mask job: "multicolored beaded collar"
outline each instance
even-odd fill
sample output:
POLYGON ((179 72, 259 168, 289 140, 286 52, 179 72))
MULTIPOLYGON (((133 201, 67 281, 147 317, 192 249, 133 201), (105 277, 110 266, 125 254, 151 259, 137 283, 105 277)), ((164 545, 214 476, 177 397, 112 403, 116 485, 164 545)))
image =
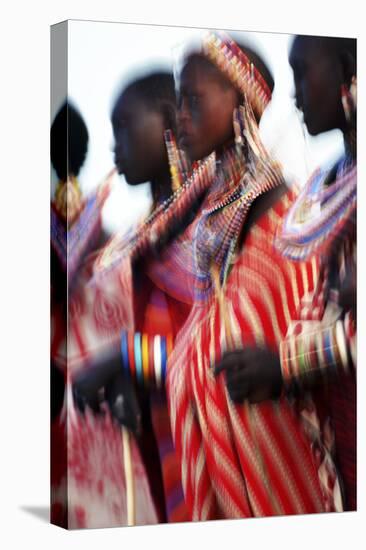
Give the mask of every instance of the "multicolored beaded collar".
POLYGON ((59 201, 51 201, 51 244, 60 262, 62 269, 67 272, 70 283, 87 251, 94 245, 101 227, 101 210, 110 192, 115 171, 113 169, 104 180, 85 200, 74 185, 66 187, 67 183, 57 196, 59 201))
MULTIPOLYGON (((94 269, 96 277, 102 277, 119 266, 122 259, 128 255, 132 258, 141 257, 154 247, 165 234, 172 222, 182 218, 188 213, 199 197, 203 195, 210 186, 214 178, 216 170, 216 157, 214 152, 206 158, 196 164, 189 177, 185 179, 184 184, 180 173, 176 178, 179 182, 176 191, 153 211, 140 225, 135 232, 130 231, 127 235, 118 233, 111 239, 95 262, 94 269)), ((173 163, 170 167, 173 175, 180 171, 179 167, 173 163)), ((171 162, 173 157, 167 143, 169 158, 171 162)), ((165 138, 169 141, 170 134, 165 138)))
POLYGON ((329 173, 317 170, 313 175, 289 211, 275 241, 276 247, 287 257, 293 260, 304 260, 314 254, 329 254, 334 247, 334 243, 348 231, 354 229, 357 198, 357 167, 354 163, 350 164, 345 157, 338 163, 335 181, 330 185, 326 185, 329 173))
POLYGON ((246 104, 238 109, 234 114, 234 118, 243 133, 242 138, 243 149, 233 146, 225 152, 218 165, 215 179, 204 202, 200 219, 197 225, 193 241, 196 270, 196 282, 195 295, 197 300, 205 300, 213 290, 212 269, 218 273, 221 287, 225 283, 236 252, 236 248, 250 209, 257 198, 268 191, 284 183, 280 165, 269 157, 260 139, 259 130, 250 107, 246 104))

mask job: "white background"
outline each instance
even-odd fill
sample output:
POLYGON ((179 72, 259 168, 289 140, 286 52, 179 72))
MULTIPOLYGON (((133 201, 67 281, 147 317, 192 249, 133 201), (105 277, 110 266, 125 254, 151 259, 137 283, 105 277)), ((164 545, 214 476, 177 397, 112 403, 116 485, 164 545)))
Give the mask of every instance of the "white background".
MULTIPOLYGON (((192 28, 118 24, 114 23, 82 21, 70 21, 68 25, 68 93, 70 99, 80 111, 89 131, 88 153, 78 179, 85 195, 103 179, 113 166, 113 140, 110 115, 115 98, 131 79, 161 68, 179 73, 179 60, 184 51, 200 40, 207 31, 192 28)), ((294 107, 292 72, 288 63, 288 51, 293 37, 287 34, 256 32, 233 32, 235 40, 253 46, 264 58, 269 65, 276 83, 272 100, 261 121, 262 138, 271 154, 281 161, 289 184, 295 180, 301 186, 316 167, 333 162, 343 152, 343 139, 340 131, 333 131, 313 138, 308 135, 294 107)), ((115 176, 112 192, 103 209, 103 222, 108 232, 125 231, 147 211, 151 201, 149 185, 128 186, 123 177, 115 176)))
MULTIPOLYGON (((1 423, 0 472, 0 543, 2 548, 81 549, 145 548, 240 548, 343 549, 363 547, 365 515, 366 460, 365 443, 365 387, 364 364, 365 289, 359 284, 359 417, 358 421, 359 441, 358 471, 359 510, 357 514, 219 522, 203 524, 89 531, 65 532, 47 523, 47 507, 49 496, 49 296, 49 115, 49 25, 70 18, 195 26, 202 27, 272 31, 355 36, 359 37, 359 81, 361 88, 359 107, 359 143, 365 144, 364 82, 365 44, 361 1, 355 0, 344 2, 327 1, 249 2, 229 0, 219 3, 190 1, 184 3, 149 1, 121 2, 105 0, 42 2, 37 0, 29 1, 2 2, 1 39, 1 213, 0 350, 1 382, 0 419, 1 423)), ((365 217, 365 175, 362 146, 359 167, 359 220, 365 217)), ((365 224, 361 223, 359 229, 359 281, 366 280, 363 258, 365 224)))

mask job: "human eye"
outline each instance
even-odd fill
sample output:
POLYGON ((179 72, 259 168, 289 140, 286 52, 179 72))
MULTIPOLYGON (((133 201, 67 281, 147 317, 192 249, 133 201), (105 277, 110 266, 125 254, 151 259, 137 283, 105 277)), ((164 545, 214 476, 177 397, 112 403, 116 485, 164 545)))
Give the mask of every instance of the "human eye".
POLYGON ((188 103, 190 110, 194 110, 198 108, 200 104, 200 97, 196 94, 190 94, 188 98, 188 103))

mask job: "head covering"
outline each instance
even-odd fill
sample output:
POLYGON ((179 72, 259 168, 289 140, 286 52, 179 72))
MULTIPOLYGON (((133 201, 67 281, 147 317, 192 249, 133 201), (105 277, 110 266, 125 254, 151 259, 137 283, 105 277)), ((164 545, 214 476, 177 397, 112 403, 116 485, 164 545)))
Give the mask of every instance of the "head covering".
POLYGON ((210 32, 203 41, 202 51, 205 56, 218 67, 221 72, 225 75, 244 97, 249 103, 258 119, 262 116, 264 110, 271 99, 271 91, 263 76, 259 70, 249 58, 229 36, 223 33, 219 35, 210 32))

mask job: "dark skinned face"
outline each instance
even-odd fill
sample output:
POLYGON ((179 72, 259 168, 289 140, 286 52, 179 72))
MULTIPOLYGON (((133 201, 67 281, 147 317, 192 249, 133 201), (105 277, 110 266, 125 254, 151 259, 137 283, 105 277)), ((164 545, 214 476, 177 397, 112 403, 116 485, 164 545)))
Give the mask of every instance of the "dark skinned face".
POLYGON ((295 98, 297 107, 303 111, 305 123, 310 134, 315 135, 334 129, 344 130, 346 122, 341 99, 341 86, 345 81, 344 71, 340 59, 325 47, 321 41, 313 38, 296 37, 290 52, 289 61, 293 71, 295 88, 295 98))
POLYGON ((164 133, 165 127, 163 114, 155 110, 135 94, 126 92, 119 100, 113 112, 112 123, 115 142, 114 151, 116 166, 119 174, 123 174, 128 184, 135 185, 156 179, 167 169, 167 155, 164 140, 164 133))
POLYGON ((233 87, 224 85, 217 76, 215 67, 212 69, 198 60, 190 60, 185 66, 182 72, 181 77, 179 100, 179 116, 178 114, 180 144, 187 152, 192 161, 202 159, 213 151, 218 150, 233 139, 233 110, 238 104, 238 94, 233 87))

